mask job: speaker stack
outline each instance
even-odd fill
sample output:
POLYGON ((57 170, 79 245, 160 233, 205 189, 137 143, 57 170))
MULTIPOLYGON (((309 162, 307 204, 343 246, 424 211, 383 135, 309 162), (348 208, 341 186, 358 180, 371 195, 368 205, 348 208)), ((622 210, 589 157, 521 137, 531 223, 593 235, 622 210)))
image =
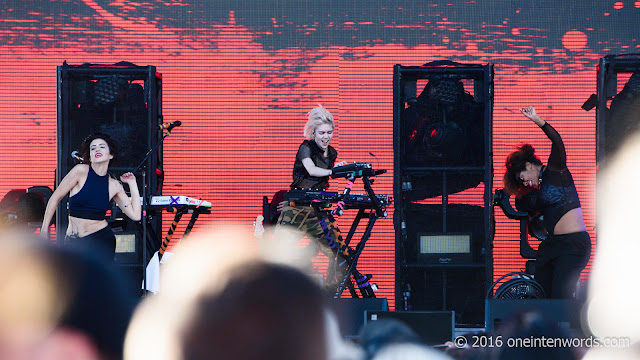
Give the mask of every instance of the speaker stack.
MULTIPOLYGON (((161 194, 162 178, 162 145, 157 143, 161 138, 159 127, 161 123, 162 77, 153 66, 139 66, 124 62, 111 65, 94 64, 70 65, 66 63, 57 67, 57 154, 56 185, 78 162, 71 154, 78 150, 86 136, 96 132, 105 133, 115 140, 119 148, 119 159, 108 168, 110 175, 117 178, 124 173, 134 170, 140 193, 148 196, 161 194), (156 150, 144 161, 145 155, 157 144, 156 150)), ((161 213, 147 217, 147 241, 143 241, 143 226, 121 215, 112 201, 112 208, 107 220, 114 231, 117 241, 115 262, 141 280, 145 261, 143 257, 143 242, 147 247, 147 255, 160 248, 159 238, 154 234, 161 234, 161 213)), ((56 212, 56 240, 60 245, 65 236, 68 224, 67 196, 60 204, 56 212)))
POLYGON ((493 95, 493 65, 463 64, 448 61, 438 61, 419 66, 394 66, 394 223, 396 231, 396 302, 399 310, 446 311, 455 312, 455 321, 460 324, 479 325, 484 322, 484 293, 492 278, 491 238, 492 210, 492 171, 491 148, 493 95))

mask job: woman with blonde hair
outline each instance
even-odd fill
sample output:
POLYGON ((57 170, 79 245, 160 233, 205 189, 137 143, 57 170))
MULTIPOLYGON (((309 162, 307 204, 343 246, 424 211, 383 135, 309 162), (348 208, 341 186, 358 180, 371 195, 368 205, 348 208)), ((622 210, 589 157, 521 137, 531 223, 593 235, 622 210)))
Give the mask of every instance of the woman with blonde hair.
MULTIPOLYGON (((347 164, 342 162, 336 164, 337 152, 330 144, 334 134, 334 122, 333 115, 320 104, 309 112, 308 119, 304 129, 304 134, 307 139, 299 147, 293 167, 293 182, 290 186, 292 190, 297 189, 322 191, 328 187, 328 182, 333 167, 347 164)), ((309 205, 297 205, 292 202, 283 202, 280 207, 282 211, 278 220, 277 227, 284 226, 294 227, 307 235, 311 241, 316 243, 321 252, 333 260, 328 269, 324 287, 327 292, 335 291, 345 274, 348 267, 348 250, 334 219, 328 211, 319 212, 309 205)))
POLYGON ((337 156, 337 152, 333 147, 329 145, 333 137, 334 131, 334 120, 332 114, 325 108, 320 105, 311 110, 308 115, 308 120, 304 128, 304 135, 307 139, 299 147, 294 166, 292 189, 304 189, 323 190, 328 187, 328 178, 332 173, 332 168, 335 164, 337 156))

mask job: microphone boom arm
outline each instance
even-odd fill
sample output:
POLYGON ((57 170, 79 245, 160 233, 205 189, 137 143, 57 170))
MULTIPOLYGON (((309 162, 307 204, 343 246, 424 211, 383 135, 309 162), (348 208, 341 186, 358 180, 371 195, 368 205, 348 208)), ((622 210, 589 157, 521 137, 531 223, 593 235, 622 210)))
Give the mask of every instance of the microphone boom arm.
POLYGON ((158 142, 148 151, 143 159, 139 165, 133 170, 131 172, 135 174, 140 168, 147 160, 149 157, 159 146, 165 139, 165 138, 171 134, 168 130, 167 133, 163 135, 162 139, 158 142))

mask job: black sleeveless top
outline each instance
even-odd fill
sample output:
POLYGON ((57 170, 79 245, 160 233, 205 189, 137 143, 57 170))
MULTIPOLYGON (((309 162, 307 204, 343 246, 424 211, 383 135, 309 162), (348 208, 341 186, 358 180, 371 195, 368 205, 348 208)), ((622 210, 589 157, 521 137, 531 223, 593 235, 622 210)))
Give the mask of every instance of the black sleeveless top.
POLYGON ((80 191, 69 198, 69 215, 74 217, 95 220, 104 220, 107 211, 110 207, 109 190, 109 175, 100 176, 96 174, 89 164, 89 171, 85 183, 80 191))
POLYGON ((302 160, 309 157, 317 167, 325 169, 332 169, 337 158, 337 152, 333 147, 329 145, 328 150, 328 156, 324 157, 324 151, 312 140, 305 140, 300 146, 297 153, 293 171, 293 181, 291 185, 291 189, 302 189, 323 190, 328 187, 329 176, 321 177, 316 177, 310 176, 303 164, 302 160))
POLYGON ((582 207, 580 202, 573 178, 566 165, 566 152, 562 139, 556 130, 546 122, 545 125, 541 128, 552 142, 551 152, 548 161, 547 166, 542 173, 542 180, 539 190, 533 191, 522 199, 523 209, 539 211, 543 216, 543 222, 545 228, 549 234, 553 234, 555 226, 562 216, 573 209, 582 207))

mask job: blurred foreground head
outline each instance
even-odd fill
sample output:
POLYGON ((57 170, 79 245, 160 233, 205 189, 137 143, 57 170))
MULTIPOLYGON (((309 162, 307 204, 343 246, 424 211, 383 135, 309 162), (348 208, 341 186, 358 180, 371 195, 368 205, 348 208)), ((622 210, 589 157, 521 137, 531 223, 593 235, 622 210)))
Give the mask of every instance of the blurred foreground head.
POLYGON ((326 358, 322 293, 320 288, 304 274, 293 267, 279 262, 259 250, 252 233, 235 230, 213 231, 205 235, 193 236, 183 243, 162 271, 160 292, 144 301, 134 316, 125 345, 125 359, 177 360, 220 359, 248 360, 269 359, 289 360, 298 359, 322 360, 326 358))
POLYGON ((74 252, 44 244, 37 244, 24 234, 4 231, 0 235, 0 245, 4 249, 0 254, 0 359, 73 359, 77 358, 106 360, 122 358, 124 337, 136 300, 123 289, 121 278, 114 273, 112 267, 89 255, 74 252))
POLYGON ((568 329, 561 327, 554 319, 548 318, 545 314, 535 311, 527 311, 513 314, 504 320, 497 329, 496 338, 499 336, 503 342, 497 346, 485 349, 489 352, 488 360, 508 360, 512 359, 531 360, 543 359, 548 360, 562 360, 581 359, 581 348, 574 346, 546 346, 537 344, 532 346, 522 345, 522 343, 514 342, 520 339, 536 339, 542 343, 542 339, 561 339, 570 340, 575 337, 568 329), (515 341, 510 345, 506 342, 515 341))
POLYGON ((640 307, 638 300, 640 289, 637 285, 640 274, 638 266, 638 256, 640 249, 638 222, 638 204, 640 204, 640 189, 638 185, 640 170, 636 164, 640 155, 640 136, 637 132, 628 138, 613 157, 609 159, 598 175, 597 222, 598 234, 594 265, 589 280, 588 306, 586 310, 586 318, 589 329, 596 337, 616 339, 617 346, 599 349, 591 349, 586 359, 594 359, 640 357, 638 348, 629 349, 630 354, 610 353, 615 347, 622 348, 631 344, 640 344, 640 307))
POLYGON ((368 358, 372 358, 384 347, 396 344, 422 344, 419 336, 406 324, 397 320, 389 319, 381 319, 383 320, 373 321, 368 323, 360 330, 360 342, 367 355, 368 358))

